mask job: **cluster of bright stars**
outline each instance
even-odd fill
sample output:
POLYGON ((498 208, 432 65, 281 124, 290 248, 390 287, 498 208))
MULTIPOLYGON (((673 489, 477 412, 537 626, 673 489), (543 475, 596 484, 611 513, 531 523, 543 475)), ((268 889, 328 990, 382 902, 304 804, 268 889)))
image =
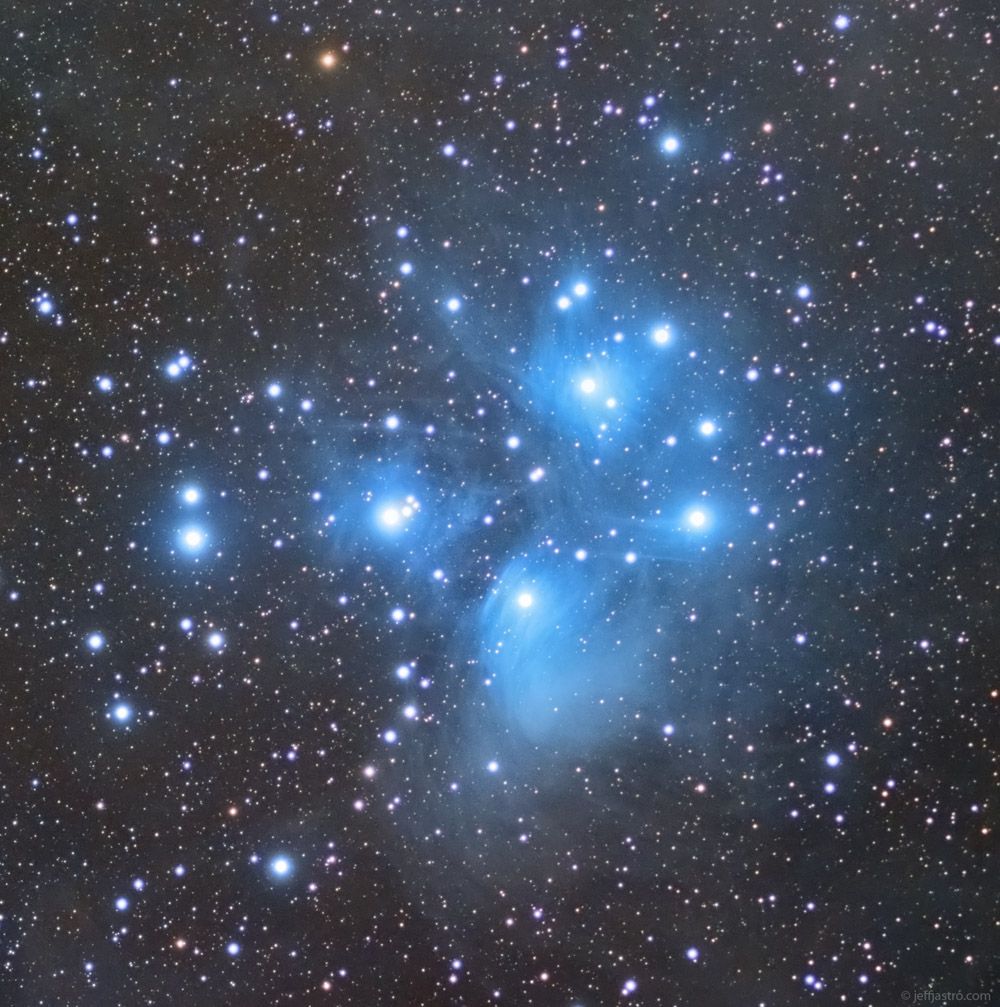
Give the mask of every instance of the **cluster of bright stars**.
MULTIPOLYGON (((108 709, 106 716, 116 725, 125 726, 131 723, 136 715, 135 709, 126 700, 116 697, 108 709)), ((95 654, 103 652, 107 646, 107 639, 102 632, 95 630, 86 635, 84 642, 87 649, 95 654)), ((210 649, 217 652, 225 648, 225 636, 218 630, 211 630, 205 638, 205 642, 210 649)), ((183 632, 189 635, 194 631, 194 621, 189 617, 183 617, 178 624, 183 632)))
POLYGON ((381 528, 390 532, 401 531, 413 517, 419 512, 420 506, 419 501, 412 495, 407 495, 402 501, 383 504, 378 511, 378 522, 381 528))

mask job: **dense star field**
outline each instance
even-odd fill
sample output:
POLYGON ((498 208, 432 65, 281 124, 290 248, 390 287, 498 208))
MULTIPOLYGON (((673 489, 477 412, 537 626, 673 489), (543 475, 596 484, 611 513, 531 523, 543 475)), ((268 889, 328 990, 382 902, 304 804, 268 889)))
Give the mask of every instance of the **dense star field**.
POLYGON ((998 988, 996 802, 1000 758, 998 452, 1000 80, 990 5, 862 0, 841 5, 573 2, 13 0, 3 9, 0 276, 0 1005, 52 1007, 347 1005, 770 1007, 807 1003, 875 1006, 998 988))

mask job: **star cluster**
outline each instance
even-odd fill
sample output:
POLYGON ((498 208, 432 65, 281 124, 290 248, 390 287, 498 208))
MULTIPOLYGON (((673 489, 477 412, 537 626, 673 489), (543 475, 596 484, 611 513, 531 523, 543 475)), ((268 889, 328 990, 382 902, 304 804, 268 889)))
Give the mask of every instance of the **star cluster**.
POLYGON ((8 11, 0 374, 4 375, 0 654, 5 668, 0 816, 0 1001, 6 1004, 362 1005, 885 1004, 920 991, 985 992, 995 978, 996 578, 998 312, 994 197, 997 70, 988 18, 971 8, 865 2, 843 7, 557 3, 448 5, 406 3, 20 5, 8 11))

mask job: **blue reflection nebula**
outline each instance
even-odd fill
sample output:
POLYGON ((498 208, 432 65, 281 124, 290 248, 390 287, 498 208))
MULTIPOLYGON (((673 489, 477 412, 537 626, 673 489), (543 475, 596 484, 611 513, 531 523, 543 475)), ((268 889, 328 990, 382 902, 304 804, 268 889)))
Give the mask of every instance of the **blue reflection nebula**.
POLYGON ((489 694, 499 710, 504 729, 515 729, 533 742, 588 749, 613 732, 620 701, 641 702, 650 692, 648 653, 656 643, 655 607, 643 602, 641 581, 619 557, 598 560, 599 569, 587 574, 573 555, 516 561, 508 565, 480 609, 478 625, 489 694))

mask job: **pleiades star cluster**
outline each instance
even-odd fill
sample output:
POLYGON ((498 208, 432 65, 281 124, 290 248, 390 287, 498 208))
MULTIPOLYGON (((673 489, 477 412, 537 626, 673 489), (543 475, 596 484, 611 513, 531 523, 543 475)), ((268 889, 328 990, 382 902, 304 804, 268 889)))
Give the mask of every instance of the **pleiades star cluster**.
POLYGON ((0 13, 3 120, 0 183, 0 1004, 23 1007, 356 1005, 742 1007, 885 1004, 1000 992, 998 949, 998 463, 1000 71, 990 4, 887 0, 835 3, 333 0, 11 0, 0 13))

